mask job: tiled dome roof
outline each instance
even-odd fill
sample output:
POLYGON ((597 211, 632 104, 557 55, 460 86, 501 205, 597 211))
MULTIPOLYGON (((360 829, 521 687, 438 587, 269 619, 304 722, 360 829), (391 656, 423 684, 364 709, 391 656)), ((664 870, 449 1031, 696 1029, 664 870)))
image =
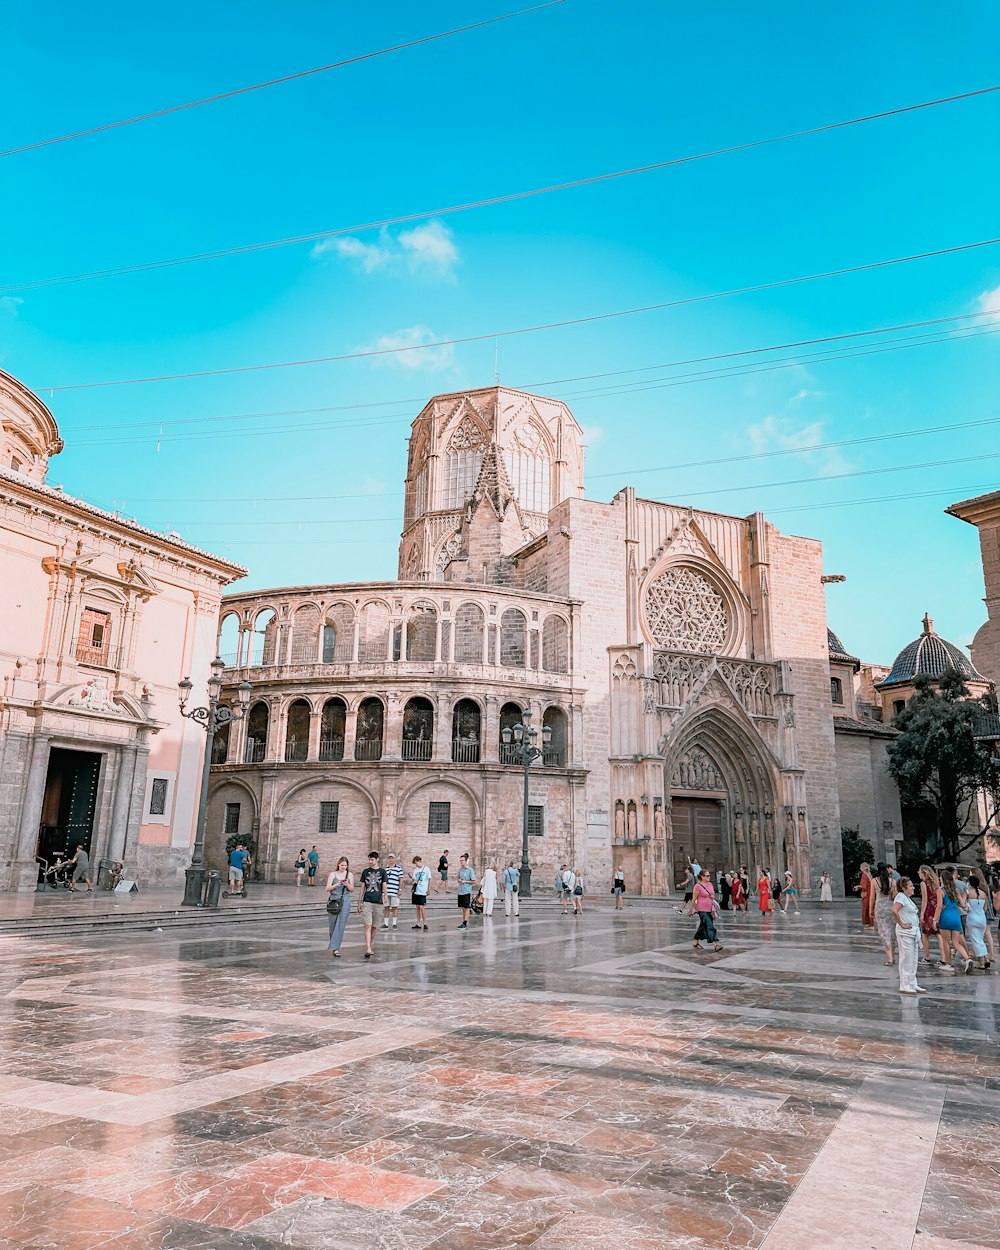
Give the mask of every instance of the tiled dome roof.
POLYGON ((846 651, 845 647, 837 635, 828 626, 828 647, 830 659, 844 663, 850 663, 860 668, 860 660, 846 651))
POLYGON ((947 669, 954 669, 966 680, 985 683, 987 679, 977 672, 970 660, 960 648, 939 636, 934 630, 931 618, 925 614, 922 634, 908 645, 897 655, 890 672, 880 686, 911 683, 918 677, 939 678, 947 669))

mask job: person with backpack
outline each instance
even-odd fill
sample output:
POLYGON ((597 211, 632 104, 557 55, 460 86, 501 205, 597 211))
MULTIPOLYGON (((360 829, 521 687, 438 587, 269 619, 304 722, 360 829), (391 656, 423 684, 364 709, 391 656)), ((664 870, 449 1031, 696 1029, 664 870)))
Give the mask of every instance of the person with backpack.
POLYGON ((411 900, 416 910, 416 923, 412 925, 412 929, 427 931, 428 927, 426 920, 426 903, 431 880, 431 870, 423 863, 421 855, 415 855, 413 859, 413 868, 410 875, 413 884, 412 889, 411 900))
POLYGON ((574 871, 563 864, 560 877, 561 887, 562 913, 567 915, 569 902, 573 894, 576 882, 576 877, 574 871))
POLYGON ((612 886, 612 893, 615 898, 615 910, 623 910, 623 900, 625 892, 625 881, 623 869, 619 866, 614 872, 612 886))
POLYGON ((583 898, 585 890, 584 883, 582 876, 578 870, 574 870, 573 901, 573 915, 578 916, 583 914, 583 898))

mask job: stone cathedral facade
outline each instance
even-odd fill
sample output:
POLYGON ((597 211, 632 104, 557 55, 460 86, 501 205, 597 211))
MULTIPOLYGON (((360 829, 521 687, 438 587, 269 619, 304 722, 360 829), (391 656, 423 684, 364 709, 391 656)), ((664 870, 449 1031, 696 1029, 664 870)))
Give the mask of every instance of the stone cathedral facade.
POLYGON ((824 869, 841 884, 839 783, 820 542, 782 534, 761 514, 730 516, 642 499, 628 486, 606 503, 583 498, 583 432, 562 401, 498 387, 434 397, 412 423, 397 581, 315 585, 234 594, 223 602, 221 645, 230 689, 247 676, 255 689, 249 717, 217 744, 209 823, 212 854, 220 861, 225 836, 252 835, 267 879, 289 880, 298 849, 316 844, 327 867, 340 852, 362 859, 371 844, 404 857, 470 850, 477 865, 520 857, 523 773, 502 735, 527 710, 552 733, 542 758, 529 773, 531 860, 543 886, 562 862, 578 867, 596 893, 622 865, 630 891, 671 893, 689 854, 714 869, 742 864, 792 870, 806 889, 824 869))

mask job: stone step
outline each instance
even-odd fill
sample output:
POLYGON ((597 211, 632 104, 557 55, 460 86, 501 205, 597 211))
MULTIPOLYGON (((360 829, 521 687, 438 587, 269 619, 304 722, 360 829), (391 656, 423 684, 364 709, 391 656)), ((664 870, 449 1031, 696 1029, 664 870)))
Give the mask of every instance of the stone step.
POLYGON ((209 924, 313 917, 324 911, 323 901, 311 903, 244 905, 224 904, 217 909, 186 908, 182 909, 77 914, 67 911, 40 916, 0 919, 0 937, 57 937, 84 932, 145 931, 158 928, 200 927, 209 924))

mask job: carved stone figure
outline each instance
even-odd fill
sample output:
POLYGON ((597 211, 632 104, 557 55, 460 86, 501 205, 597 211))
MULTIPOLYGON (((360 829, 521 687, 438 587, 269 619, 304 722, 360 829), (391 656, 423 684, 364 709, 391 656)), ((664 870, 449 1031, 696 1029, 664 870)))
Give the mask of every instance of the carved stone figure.
POLYGON ((628 839, 632 840, 637 840, 637 815, 635 805, 630 803, 627 816, 628 839))
POLYGON ((67 699, 67 706, 80 708, 95 712, 107 712, 118 713, 122 710, 114 703, 107 685, 107 679, 103 677, 93 677, 80 691, 76 692, 67 699))
POLYGON ((737 810, 734 821, 734 832, 735 840, 738 846, 742 847, 745 842, 745 830, 744 819, 742 811, 737 810))
POLYGON ((661 806, 657 805, 654 810, 654 835, 659 840, 665 839, 665 820, 663 810, 661 806))
POLYGON ((616 804, 615 813, 615 838, 620 841, 624 840, 626 831, 624 806, 620 801, 616 804))
POLYGON ((804 809, 800 809, 798 813, 798 822, 799 842, 801 846, 805 847, 809 845, 809 840, 806 819, 806 814, 804 809))
POLYGON ((794 844, 795 837, 794 818, 793 820, 792 808, 787 808, 786 813, 784 834, 786 847, 790 847, 794 844))

